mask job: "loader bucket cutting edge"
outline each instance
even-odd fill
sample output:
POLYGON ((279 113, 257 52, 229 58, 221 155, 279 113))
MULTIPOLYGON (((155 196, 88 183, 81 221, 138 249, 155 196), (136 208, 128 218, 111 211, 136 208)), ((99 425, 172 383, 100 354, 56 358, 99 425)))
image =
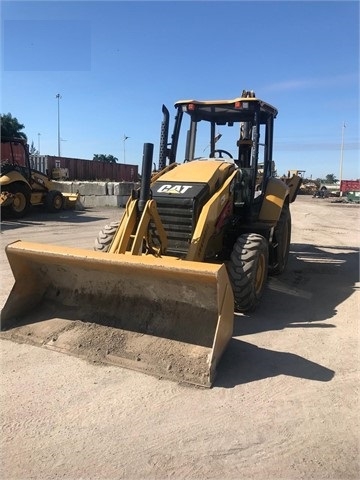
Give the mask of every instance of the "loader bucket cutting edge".
POLYGON ((62 193, 64 201, 64 208, 67 209, 75 208, 79 200, 79 194, 62 193))
POLYGON ((6 253, 15 278, 15 283, 1 313, 1 336, 16 341, 31 343, 103 363, 110 363, 179 381, 210 387, 213 383, 217 364, 233 333, 233 295, 225 265, 219 265, 184 261, 168 257, 160 258, 106 253, 19 241, 7 246, 6 253))

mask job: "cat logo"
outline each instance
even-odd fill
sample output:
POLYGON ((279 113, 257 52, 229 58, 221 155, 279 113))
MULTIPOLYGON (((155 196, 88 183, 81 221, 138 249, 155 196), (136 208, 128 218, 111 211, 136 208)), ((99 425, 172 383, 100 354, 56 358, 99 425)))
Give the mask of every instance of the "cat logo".
POLYGON ((176 194, 183 194, 189 189, 193 187, 189 185, 188 185, 163 185, 156 191, 161 193, 176 194))
POLYGON ((35 177, 33 177, 35 181, 36 182, 44 186, 45 186, 45 183, 43 179, 35 175, 33 176, 35 177))

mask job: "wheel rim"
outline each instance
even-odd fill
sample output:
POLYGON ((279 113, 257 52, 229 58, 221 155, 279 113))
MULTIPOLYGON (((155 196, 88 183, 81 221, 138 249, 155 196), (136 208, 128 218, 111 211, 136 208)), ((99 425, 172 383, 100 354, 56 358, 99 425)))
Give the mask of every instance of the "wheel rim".
POLYGON ((26 202, 27 204, 26 197, 21 193, 16 193, 14 198, 13 201, 12 207, 15 212, 19 213, 23 211, 26 207, 26 202))
POLYGON ((266 266, 266 262, 265 257, 262 253, 259 257, 255 278, 255 290, 257 295, 261 292, 263 285, 266 266))
POLYGON ((54 208, 58 210, 59 209, 61 208, 62 204, 62 199, 58 194, 54 199, 54 208))

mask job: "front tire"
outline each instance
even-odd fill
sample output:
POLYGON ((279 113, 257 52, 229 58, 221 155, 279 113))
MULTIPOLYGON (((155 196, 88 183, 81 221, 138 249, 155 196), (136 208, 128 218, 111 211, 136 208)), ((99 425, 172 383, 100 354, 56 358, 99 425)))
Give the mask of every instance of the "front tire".
POLYGON ((30 201, 31 193, 30 188, 26 184, 19 182, 15 182, 15 183, 8 185, 5 189, 14 195, 13 201, 6 209, 10 216, 16 218, 20 218, 24 217, 27 213, 30 207, 30 201))
POLYGON ((258 305, 262 297, 265 288, 268 272, 268 242, 264 237, 258 234, 251 233, 239 236, 234 245, 227 267, 229 277, 233 290, 235 307, 235 311, 240 312, 246 312, 253 311, 258 305))
POLYGON ((94 251, 108 252, 109 249, 120 222, 111 222, 111 223, 107 225, 99 232, 98 236, 95 240, 94 251))
POLYGON ((58 211, 62 210, 64 204, 64 200, 63 196, 61 192, 56 190, 51 190, 46 194, 45 201, 45 207, 48 212, 53 213, 60 212, 58 211))

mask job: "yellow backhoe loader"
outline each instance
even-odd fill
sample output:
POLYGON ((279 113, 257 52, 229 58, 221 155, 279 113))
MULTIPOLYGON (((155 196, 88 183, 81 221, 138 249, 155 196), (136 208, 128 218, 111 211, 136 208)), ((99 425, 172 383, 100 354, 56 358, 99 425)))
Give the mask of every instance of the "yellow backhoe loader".
POLYGON ((28 146, 25 140, 21 138, 1 138, 1 162, 0 185, 1 190, 0 197, 1 214, 16 218, 22 218, 27 214, 31 206, 43 205, 48 212, 57 212, 65 208, 74 208, 78 198, 77 194, 62 193, 56 189, 53 181, 45 174, 31 167, 28 146))
POLYGON ((268 274, 280 274, 285 268, 289 252, 291 221, 289 205, 295 200, 301 179, 295 176, 286 182, 274 177, 272 165, 273 125, 278 110, 258 98, 250 91, 244 91, 240 97, 230 100, 201 101, 185 100, 177 102, 173 132, 169 143, 169 111, 163 106, 158 169, 152 172, 154 144, 146 143, 144 149, 140 190, 132 192, 120 221, 104 227, 95 240, 95 251, 18 241, 7 246, 6 251, 16 281, 2 312, 2 336, 45 346, 59 351, 115 364, 183 382, 210 387, 214 380, 218 363, 233 333, 234 310, 247 313, 257 307, 262 295, 268 274))

